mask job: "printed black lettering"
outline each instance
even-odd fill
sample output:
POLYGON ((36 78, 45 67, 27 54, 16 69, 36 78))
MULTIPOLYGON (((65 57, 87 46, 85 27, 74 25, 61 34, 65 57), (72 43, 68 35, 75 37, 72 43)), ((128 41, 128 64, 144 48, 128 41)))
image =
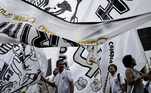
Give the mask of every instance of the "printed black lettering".
POLYGON ((109 48, 110 53, 109 57, 110 55, 110 59, 109 63, 113 63, 114 51, 114 44, 111 40, 111 42, 109 42, 110 50, 109 48))
POLYGON ((8 64, 4 62, 4 64, 2 68, 0 70, 0 79, 1 81, 6 72, 8 67, 8 64))
POLYGON ((63 38, 64 41, 70 43, 70 45, 76 47, 80 46, 81 45, 77 43, 67 39, 63 38))
POLYGON ((23 28, 21 36, 21 41, 25 43, 28 43, 28 37, 30 30, 32 26, 29 24, 25 24, 25 26, 23 28))
POLYGON ((129 11, 129 7, 127 6, 125 2, 122 1, 124 0, 106 0, 109 2, 106 8, 105 9, 100 5, 97 10, 96 13, 97 16, 102 20, 106 20, 113 19, 111 15, 110 16, 110 11, 111 13, 112 9, 114 9, 120 14, 122 14, 129 11))
POLYGON ((75 53, 73 57, 73 60, 78 64, 84 67, 89 68, 88 72, 85 74, 87 77, 92 78, 99 69, 97 64, 88 65, 86 62, 86 57, 85 59, 82 55, 85 50, 85 48, 83 47, 78 47, 78 48, 75 53))
POLYGON ((59 54, 63 54, 67 52, 67 47, 61 47, 59 52, 61 53, 59 54))
POLYGON ((60 55, 59 53, 59 59, 63 60, 65 62, 65 66, 68 70, 69 68, 67 60, 67 55, 64 54, 67 52, 68 48, 66 47, 60 47, 60 52, 59 50, 60 55))
POLYGON ((59 37, 54 35, 50 35, 50 41, 51 39, 50 45, 58 46, 59 37))
POLYGON ((2 45, 1 43, 0 50, 0 54, 3 55, 10 51, 13 47, 13 45, 9 43, 3 43, 2 45))
POLYGON ((1 23, 0 24, 0 30, 8 25, 9 22, 3 22, 1 23))
POLYGON ((44 47, 53 46, 57 46, 58 44, 59 38, 60 37, 56 36, 50 34, 48 38, 48 35, 45 33, 37 30, 38 36, 33 39, 32 41, 32 45, 39 47, 43 46, 44 47), (47 42, 47 44, 45 44, 43 43, 47 42))
POLYGON ((5 76, 4 74, 4 79, 2 80, 6 80, 9 81, 10 77, 14 75, 12 74, 14 74, 12 70, 11 71, 9 67, 8 70, 7 69, 5 76))
POLYGON ((15 24, 11 24, 6 27, 2 32, 6 34, 11 37, 16 38, 17 38, 17 34, 22 24, 23 23, 19 23, 15 29, 14 31, 13 29, 15 26, 15 24))

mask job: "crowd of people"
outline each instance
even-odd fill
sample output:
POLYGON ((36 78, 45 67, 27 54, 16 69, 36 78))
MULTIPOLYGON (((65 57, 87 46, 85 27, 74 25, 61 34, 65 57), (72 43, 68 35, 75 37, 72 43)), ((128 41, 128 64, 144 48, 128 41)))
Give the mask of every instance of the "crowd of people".
POLYGON ((126 68, 125 75, 125 79, 124 77, 119 74, 121 73, 117 73, 117 69, 118 67, 114 64, 110 64, 108 67, 108 71, 110 72, 111 76, 109 79, 110 91, 110 93, 149 93, 151 92, 149 88, 149 86, 151 78, 151 71, 149 68, 149 72, 146 74, 143 73, 135 69, 134 67, 137 65, 135 60, 131 55, 127 55, 125 56, 124 56, 122 60, 123 64, 126 68), (144 84, 143 80, 144 82, 145 79, 147 83, 145 84, 144 84))
POLYGON ((42 78, 40 78, 51 86, 51 89, 48 90, 52 91, 49 93, 73 93, 74 91, 74 84, 72 75, 70 71, 65 69, 64 68, 64 61, 62 60, 58 60, 56 63, 56 67, 53 72, 53 76, 54 74, 53 78, 50 79, 52 80, 47 80, 46 78, 42 76, 42 78))
MULTIPOLYGON (((108 71, 110 72, 111 76, 109 78, 109 92, 112 93, 149 93, 149 91, 151 92, 149 88, 151 86, 149 86, 151 79, 151 70, 150 68, 147 74, 145 74, 135 69, 134 67, 137 65, 135 59, 130 55, 127 55, 122 58, 123 65, 126 67, 125 76, 124 78, 122 75, 123 74, 117 73, 118 67, 114 64, 110 64, 108 67, 108 71), (145 82, 147 83, 144 83, 145 82)), ((73 93, 74 91, 74 84, 72 75, 70 71, 65 69, 64 68, 64 64, 63 60, 58 60, 56 63, 56 67, 53 72, 53 77, 49 80, 42 76, 42 78, 40 78, 52 87, 48 90, 52 91, 49 93, 73 93)))

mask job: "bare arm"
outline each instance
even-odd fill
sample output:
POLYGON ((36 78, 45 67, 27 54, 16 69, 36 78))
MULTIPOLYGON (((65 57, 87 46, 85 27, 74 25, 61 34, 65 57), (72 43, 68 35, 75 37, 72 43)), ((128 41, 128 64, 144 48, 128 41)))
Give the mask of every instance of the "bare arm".
POLYGON ((148 77, 148 82, 147 82, 145 87, 148 87, 151 81, 151 74, 149 72, 148 77))
POLYGON ((139 73, 140 76, 143 75, 145 74, 141 72, 137 70, 135 70, 139 73))
POLYGON ((55 93, 58 93, 58 87, 56 85, 56 89, 55 93))
POLYGON ((50 85, 50 86, 55 87, 56 87, 55 83, 53 82, 51 82, 42 76, 41 79, 42 80, 50 85))
POLYGON ((150 80, 146 83, 145 87, 148 87, 151 81, 151 79, 148 79, 150 80))
POLYGON ((70 87, 70 93, 74 93, 74 85, 73 81, 69 81, 70 87))
MULTIPOLYGON (((126 71, 126 75, 127 83, 130 85, 134 84, 133 75, 130 69, 127 69, 126 71)), ((135 81, 136 82, 137 82, 141 79, 146 77, 146 74, 140 73, 142 72, 136 71, 142 76, 137 77, 135 81)))
POLYGON ((123 84, 122 87, 122 93, 126 92, 125 91, 125 84, 123 84))
POLYGON ((128 84, 131 85, 134 83, 133 80, 133 75, 130 69, 127 69, 125 75, 126 75, 126 79, 128 84))
POLYGON ((111 89, 112 91, 111 87, 109 93, 112 93, 111 89))
POLYGON ((134 71, 138 72, 140 76, 137 78, 136 77, 136 82, 140 80, 141 79, 148 79, 148 74, 145 74, 139 71, 136 70, 134 71))

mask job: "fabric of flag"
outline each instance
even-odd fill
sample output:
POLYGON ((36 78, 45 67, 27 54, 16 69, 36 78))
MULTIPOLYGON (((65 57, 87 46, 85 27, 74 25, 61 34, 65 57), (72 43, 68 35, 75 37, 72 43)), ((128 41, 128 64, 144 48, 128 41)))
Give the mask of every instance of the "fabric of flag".
POLYGON ((121 61, 122 57, 127 54, 132 54, 136 59, 137 63, 137 67, 139 70, 144 66, 146 61, 142 49, 142 47, 138 39, 134 29, 138 26, 151 20, 151 16, 150 12, 150 5, 151 1, 149 0, 144 1, 140 0, 135 1, 129 0, 93 0, 57 0, 1 0, 0 8, 1 12, 0 17, 0 28, 1 36, 7 39, 3 38, 0 42, 21 42, 30 44, 39 47, 46 47, 69 46, 79 46, 78 42, 79 43, 84 45, 88 45, 90 48, 81 46, 82 47, 66 48, 61 47, 60 54, 57 58, 62 58, 66 61, 66 65, 71 71, 74 77, 75 89, 75 93, 102 93, 108 91, 108 81, 109 73, 107 72, 107 68, 109 64, 113 63, 117 65, 123 74, 125 69, 121 61), (95 51, 91 50, 91 46, 89 45, 94 45, 95 51), (122 34, 122 33, 127 32, 121 36, 115 37, 116 36, 122 34), (92 55, 97 52, 94 59, 92 55), (103 45, 96 46, 96 44, 100 44, 103 43, 103 45), (105 43, 103 41, 110 40, 105 43), (90 62, 92 58, 94 62, 90 62), (131 31, 130 33, 126 31, 131 31), (116 37, 113 39, 111 38, 116 37))
POLYGON ((148 61, 148 67, 150 67, 151 65, 151 44, 150 40, 151 38, 151 34, 150 29, 151 31, 150 23, 147 24, 142 27, 138 29, 138 34, 144 49, 146 56, 146 57, 148 61))
MULTIPOLYGON (((116 20, 99 22, 95 23, 82 23, 74 24, 60 19, 56 17, 51 15, 47 12, 42 11, 42 10, 37 7, 32 5, 27 1, 27 2, 20 0, 2 0, 0 6, 1 13, 0 16, 0 30, 1 34, 5 34, 12 38, 7 38, 9 39, 14 38, 16 42, 17 41, 33 45, 39 47, 50 47, 55 46, 53 47, 60 46, 78 46, 80 45, 76 43, 85 44, 95 44, 102 43, 102 41, 106 40, 118 35, 144 23, 150 21, 151 17, 151 13, 147 11, 148 12, 138 14, 132 17, 125 18, 116 20)), ((58 5, 58 6, 63 7, 64 4, 68 4, 68 2, 64 0, 63 4, 58 5)), ((40 2, 33 0, 28 0, 32 2, 37 2, 36 4, 40 3, 40 2)))
POLYGON ((39 48, 38 50, 32 46, 23 44, 18 44, 2 43, 4 44, 0 44, 0 64, 1 62, 0 69, 0 92, 3 93, 12 93, 21 91, 21 89, 29 85, 31 85, 37 83, 40 79, 41 75, 46 75, 46 71, 42 65, 39 63, 45 64, 45 68, 47 68, 47 63, 45 55, 43 55, 44 53, 39 48), (37 54, 38 53, 40 54, 37 54))
MULTIPOLYGON (((122 63, 122 57, 127 54, 131 54, 136 60, 137 64, 136 69, 141 70, 144 66, 146 62, 146 60, 142 46, 139 41, 138 36, 134 27, 132 30, 122 35, 110 40, 106 42, 102 45, 97 46, 93 46, 98 50, 92 51, 93 50, 86 48, 88 47, 80 47, 76 48, 66 47, 68 48, 62 47, 61 46, 59 54, 60 52, 59 58, 63 58, 66 63, 67 68, 69 68, 72 73, 74 77, 75 87, 75 93, 109 93, 109 87, 108 80, 110 75, 108 72, 107 68, 109 64, 116 64, 118 67, 118 72, 123 73, 120 75, 124 76, 125 68, 122 63), (93 59, 94 56, 94 60, 99 60, 99 66, 95 63, 89 62, 89 59, 93 59), (91 57, 92 54, 97 52, 97 54, 96 55, 91 57), (91 53, 90 55, 88 54, 91 53)), ((107 20, 128 17, 144 13, 151 11, 148 9, 150 5, 146 3, 151 1, 147 1, 145 2, 140 0, 136 1, 126 1, 118 0, 117 2, 112 0, 110 1, 102 0, 98 2, 98 0, 93 1, 89 0, 86 1, 82 0, 72 0, 72 2, 68 0, 64 1, 58 0, 54 0, 49 3, 46 7, 42 7, 40 8, 48 11, 48 12, 53 14, 65 20, 72 22, 94 22, 102 20, 107 20), (64 4, 70 5, 70 9, 63 12, 64 7, 59 7, 59 5, 64 4), (124 6, 125 11, 121 12, 117 9, 122 9, 121 6, 124 6), (77 8, 77 11, 72 10, 77 8), (138 8, 141 10, 136 10, 138 8), (142 6, 144 5, 145 7, 142 6), (110 14, 112 15, 107 15, 110 14)), ((125 30, 131 26, 128 21, 123 23, 117 25, 117 29, 121 28, 119 31, 125 30), (124 25, 129 24, 129 26, 124 25), (123 24, 124 26, 122 27, 123 24)), ((111 27, 115 28, 114 27, 113 25, 106 25, 108 22, 105 25, 105 30, 107 34, 107 29, 111 27)), ((35 3, 31 3, 33 4, 37 6, 35 3)), ((102 26, 102 29, 104 29, 104 26, 102 26)), ((111 35, 115 34, 113 32, 111 35)), ((88 44, 89 43, 83 42, 84 43, 88 44)), ((51 54, 46 54, 49 55, 51 54)))

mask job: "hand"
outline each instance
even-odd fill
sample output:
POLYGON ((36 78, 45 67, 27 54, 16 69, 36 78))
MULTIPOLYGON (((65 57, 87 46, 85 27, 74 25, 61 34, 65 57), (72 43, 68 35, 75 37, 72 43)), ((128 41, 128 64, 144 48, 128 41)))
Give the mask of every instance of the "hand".
POLYGON ((44 81, 45 80, 44 76, 41 76, 41 80, 44 81))
POLYGON ((150 83, 151 82, 146 82, 148 83, 144 86, 147 87, 148 87, 150 83))
POLYGON ((141 80, 143 78, 144 79, 148 79, 149 75, 148 74, 145 74, 141 75, 141 80))
POLYGON ((148 74, 151 74, 151 68, 149 68, 149 70, 148 74))

